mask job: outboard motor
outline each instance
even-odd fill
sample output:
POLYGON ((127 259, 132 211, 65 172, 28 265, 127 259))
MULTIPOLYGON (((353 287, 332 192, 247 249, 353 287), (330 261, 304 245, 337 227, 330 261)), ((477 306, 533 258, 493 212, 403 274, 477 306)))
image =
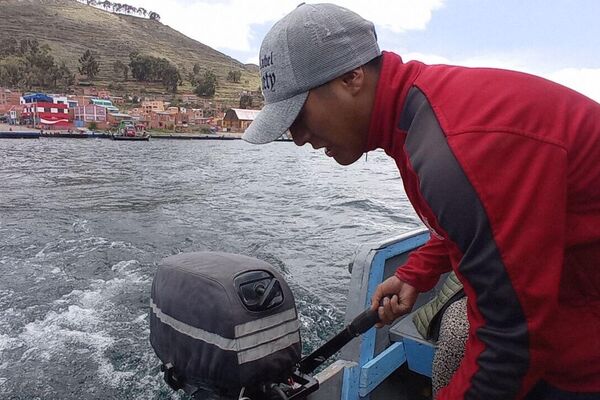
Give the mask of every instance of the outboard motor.
POLYGON ((150 342, 162 363, 166 381, 175 389, 180 389, 199 398, 235 398, 250 396, 252 400, 265 397, 271 391, 277 396, 273 383, 288 382, 301 355, 301 343, 298 317, 292 293, 280 274, 265 262, 245 256, 212 252, 196 252, 171 256, 162 261, 154 278, 151 295, 150 342), (246 395, 240 396, 243 387, 246 395))
POLYGON ((180 389, 200 400, 227 400, 232 399, 255 400, 299 400, 318 389, 319 385, 311 373, 352 339, 370 329, 378 320, 377 312, 367 309, 327 343, 301 359, 301 344, 297 311, 292 293, 281 275, 266 262, 244 256, 217 252, 181 253, 165 258, 160 264, 152 284, 150 327, 150 342, 162 364, 165 380, 175 391, 180 389))

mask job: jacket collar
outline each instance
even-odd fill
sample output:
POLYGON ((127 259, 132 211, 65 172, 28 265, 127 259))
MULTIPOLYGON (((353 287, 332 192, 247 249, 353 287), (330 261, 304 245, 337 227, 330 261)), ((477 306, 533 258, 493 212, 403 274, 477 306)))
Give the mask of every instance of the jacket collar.
POLYGON ((404 63, 398 54, 383 51, 382 62, 375 98, 375 102, 372 110, 366 152, 380 148, 391 154, 397 146, 403 144, 405 137, 405 132, 400 135, 396 134, 396 130, 399 124, 399 120, 407 95, 408 91, 416 79, 424 64, 417 62, 404 63))

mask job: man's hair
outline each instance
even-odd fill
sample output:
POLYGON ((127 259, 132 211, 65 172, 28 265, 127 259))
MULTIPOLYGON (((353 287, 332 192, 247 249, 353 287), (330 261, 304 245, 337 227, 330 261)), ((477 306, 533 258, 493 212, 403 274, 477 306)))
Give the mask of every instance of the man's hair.
POLYGON ((363 65, 368 69, 376 70, 378 71, 380 67, 382 58, 382 55, 379 55, 371 60, 365 64, 363 65))

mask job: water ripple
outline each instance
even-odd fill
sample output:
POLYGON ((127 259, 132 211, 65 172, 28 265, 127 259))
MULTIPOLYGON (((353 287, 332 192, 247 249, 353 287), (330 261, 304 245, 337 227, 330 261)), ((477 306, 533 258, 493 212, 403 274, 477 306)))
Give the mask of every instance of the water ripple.
POLYGON ((157 263, 166 256, 183 252, 210 250, 243 254, 265 260, 282 272, 293 290, 300 315, 304 352, 311 351, 342 327, 349 279, 347 267, 358 245, 398 234, 419 224, 404 195, 394 163, 381 152, 369 153, 369 159, 343 169, 322 154, 284 142, 255 147, 239 141, 154 141, 129 144, 103 140, 80 140, 43 139, 31 141, 0 140, 0 259, 0 398, 79 399, 175 399, 161 379, 158 362, 148 342, 148 309, 150 285, 157 263))

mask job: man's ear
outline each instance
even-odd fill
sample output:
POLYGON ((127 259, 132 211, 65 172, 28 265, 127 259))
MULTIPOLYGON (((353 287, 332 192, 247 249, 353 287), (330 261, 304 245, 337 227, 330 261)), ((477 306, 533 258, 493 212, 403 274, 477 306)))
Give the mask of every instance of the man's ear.
POLYGON ((345 89, 349 90, 352 95, 357 94, 362 89, 365 84, 365 69, 362 65, 342 75, 338 78, 345 89))

